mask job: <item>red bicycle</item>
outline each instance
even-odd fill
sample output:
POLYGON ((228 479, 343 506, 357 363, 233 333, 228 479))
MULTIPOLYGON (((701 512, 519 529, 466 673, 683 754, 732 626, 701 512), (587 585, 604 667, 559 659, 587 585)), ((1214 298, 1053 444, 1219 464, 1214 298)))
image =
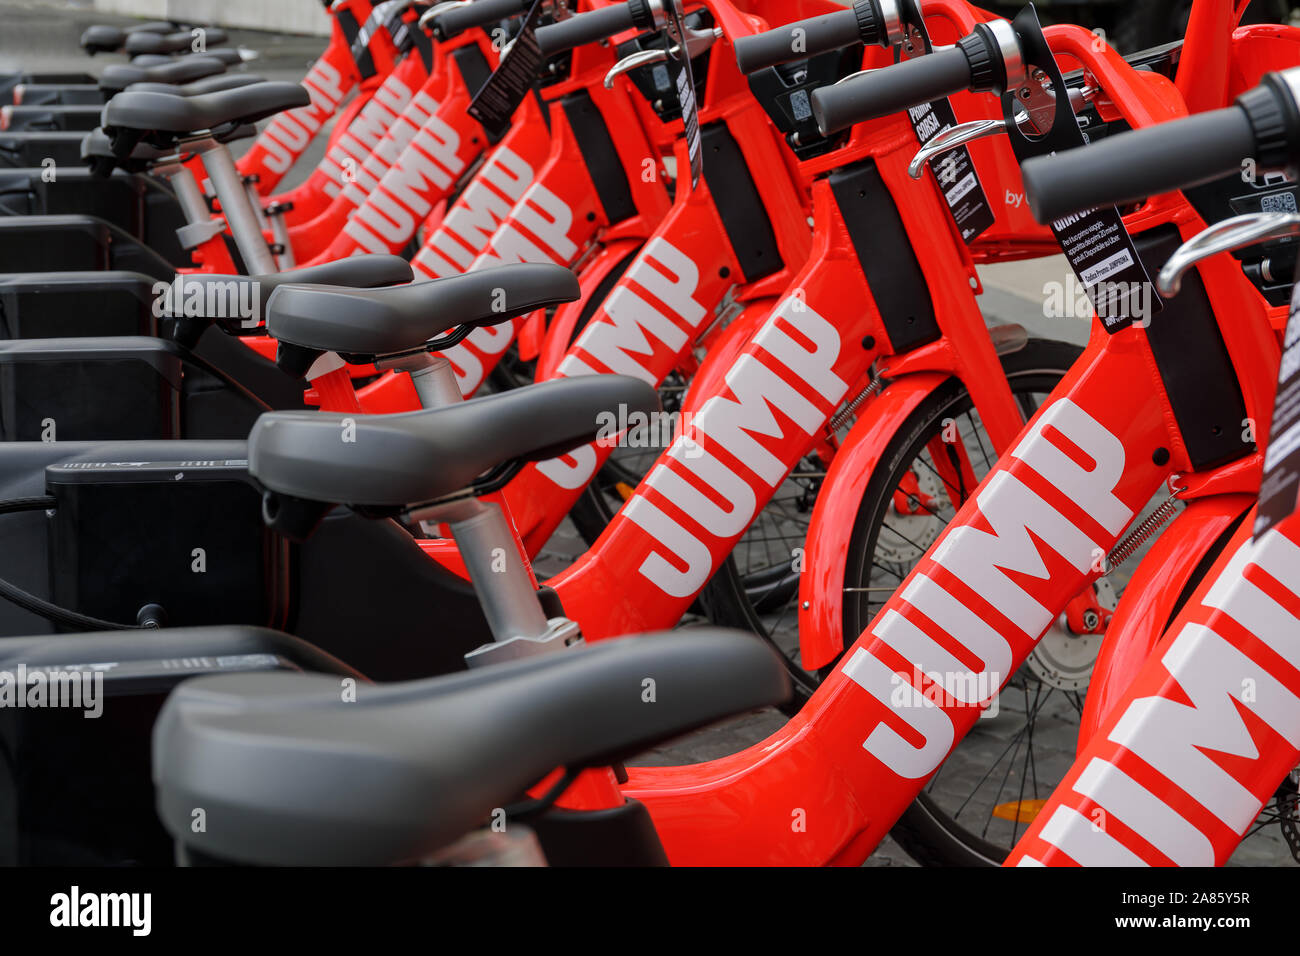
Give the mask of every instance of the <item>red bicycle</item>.
MULTIPOLYGON (((1113 667, 1107 695, 1089 703, 1094 733, 1080 739, 1078 758, 1009 859, 1008 865, 1220 865, 1244 838, 1270 822, 1279 822, 1293 855, 1297 848, 1295 771, 1300 755, 1300 665, 1290 641, 1300 609, 1300 525, 1296 525, 1294 367, 1283 357, 1275 413, 1261 422, 1259 435, 1272 435, 1262 461, 1252 455, 1251 468, 1264 467, 1262 499, 1229 527, 1212 566, 1186 579, 1182 604, 1158 641, 1117 650, 1129 659, 1113 667)), ((1037 216, 1056 219, 1101 203, 1124 202, 1172 188, 1191 195, 1201 182, 1255 165, 1262 169, 1295 169, 1299 131, 1295 119, 1299 73, 1294 69, 1266 76, 1262 85, 1241 94, 1235 106, 1115 137, 1113 141, 1025 164, 1026 187, 1037 216)), ((1236 271, 1229 253, 1298 232, 1294 214, 1264 212, 1232 217, 1189 240, 1170 260, 1161 274, 1162 287, 1175 289, 1215 270, 1236 271)), ((1299 299, 1293 299, 1285 343, 1291 355, 1299 299)))

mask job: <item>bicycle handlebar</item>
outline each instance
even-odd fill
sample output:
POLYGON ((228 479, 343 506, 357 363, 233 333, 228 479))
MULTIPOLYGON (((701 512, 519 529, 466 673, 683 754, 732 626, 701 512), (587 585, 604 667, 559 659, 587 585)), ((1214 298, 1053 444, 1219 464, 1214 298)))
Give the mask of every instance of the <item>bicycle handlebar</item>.
POLYGON ((864 42, 858 16, 853 8, 794 22, 759 34, 737 38, 734 43, 739 69, 746 74, 770 67, 864 42))
POLYGON ((576 15, 566 20, 540 28, 535 35, 543 56, 550 57, 589 43, 597 42, 632 28, 648 29, 653 26, 653 17, 648 14, 648 7, 644 4, 639 5, 647 10, 646 15, 639 15, 629 2, 576 15))
POLYGON ((957 46, 905 61, 892 66, 849 78, 834 85, 814 90, 811 95, 813 114, 823 135, 829 135, 864 121, 890 115, 969 88, 972 84, 971 64, 964 50, 957 46))
POLYGON ((431 25, 434 33, 439 40, 447 40, 470 29, 484 26, 526 11, 531 5, 532 0, 475 0, 470 5, 449 10, 432 20, 431 25))
POLYGON ((1097 144, 1025 161, 1022 173, 1031 210, 1038 221, 1045 224, 1073 212, 1100 206, 1130 202, 1169 191, 1187 188, 1245 169, 1247 160, 1260 170, 1282 169, 1300 162, 1300 67, 1265 75, 1258 86, 1240 95, 1233 106, 1154 126, 1113 135, 1097 144))
POLYGON ((1146 128, 1111 136, 1097 144, 1027 160, 1021 169, 1031 211, 1040 223, 1048 223, 1069 214, 1099 206, 1120 204, 1213 180, 1242 166, 1242 161, 1255 153, 1256 137, 1249 118, 1241 107, 1233 106, 1146 128))

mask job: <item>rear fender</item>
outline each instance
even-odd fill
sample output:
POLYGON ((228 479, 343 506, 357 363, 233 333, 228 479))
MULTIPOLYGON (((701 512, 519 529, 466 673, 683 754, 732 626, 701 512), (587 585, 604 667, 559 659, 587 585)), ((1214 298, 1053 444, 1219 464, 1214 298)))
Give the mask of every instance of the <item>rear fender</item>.
POLYGON ((834 661, 843 649, 843 585, 849 546, 861 501, 874 471, 878 466, 894 436, 920 404, 950 377, 944 374, 931 372, 906 376, 890 383, 882 393, 860 408, 856 423, 836 453, 814 506, 805 545, 805 562, 799 585, 799 630, 801 665, 811 672, 834 661))

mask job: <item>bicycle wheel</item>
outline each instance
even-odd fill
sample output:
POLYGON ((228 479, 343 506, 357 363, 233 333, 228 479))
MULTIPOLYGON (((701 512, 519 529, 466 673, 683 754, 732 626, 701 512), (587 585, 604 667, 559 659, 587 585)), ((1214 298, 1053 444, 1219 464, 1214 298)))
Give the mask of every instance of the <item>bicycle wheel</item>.
MULTIPOLYGON (((812 452, 795 467, 732 553, 741 587, 739 595, 712 586, 705 595, 713 619, 719 624, 750 629, 768 638, 795 667, 798 653, 798 563, 791 558, 802 553, 815 500, 827 471, 822 455, 812 452)), ((972 413, 968 394, 955 378, 921 404, 898 434, 883 460, 880 474, 870 483, 861 509, 866 509, 868 500, 887 500, 902 487, 906 469, 896 459, 910 449, 911 437, 903 448, 904 438, 919 430, 928 435, 923 445, 943 430, 945 418, 955 422, 972 413)), ((1080 349, 1063 343, 1030 338, 1021 350, 1005 355, 1001 361, 1026 419, 1080 354, 1080 349)), ((889 535, 883 545, 903 576, 938 535, 941 525, 926 528, 924 520, 909 542, 889 535)), ((884 604, 901 578, 884 583, 878 600, 853 608, 860 615, 871 614, 884 604)), ((924 473, 905 479, 912 493, 932 493, 933 476, 924 473)), ((990 443, 979 429, 981 445, 973 449, 979 465, 996 460, 990 443)), ((802 672, 803 700, 829 669, 819 673, 802 672)), ((877 537, 855 531, 854 548, 861 548, 877 537)), ((850 644, 870 620, 869 615, 856 630, 845 621, 850 644)), ((867 521, 859 514, 858 527, 867 521)), ((845 581, 845 587, 862 586, 845 581)))

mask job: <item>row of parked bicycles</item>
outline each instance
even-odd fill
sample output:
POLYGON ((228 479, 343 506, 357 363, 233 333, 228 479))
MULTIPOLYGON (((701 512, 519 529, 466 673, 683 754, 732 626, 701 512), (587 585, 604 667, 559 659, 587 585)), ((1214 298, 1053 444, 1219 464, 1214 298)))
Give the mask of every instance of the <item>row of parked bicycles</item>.
POLYGON ((1300 516, 1300 324, 1289 323, 1300 220, 1300 29, 1241 21, 1244 0, 1194 0, 1184 40, 1125 57, 1082 26, 1041 24, 1032 4, 1008 21, 959 0, 452 0, 333 0, 330 43, 299 84, 261 80, 219 29, 169 22, 87 29, 82 48, 122 60, 85 74, 0 75, 0 736, 7 809, 0 854, 8 863, 346 865, 550 862, 555 865, 860 865, 890 833, 918 863, 945 865, 1214 865, 1266 828, 1300 861, 1300 516), (1057 294, 1092 330, 1082 349, 984 317, 978 266, 1064 254, 1073 275, 1057 294), (677 767, 637 758, 684 733, 768 706, 787 719, 742 752, 677 767), (539 580, 562 526, 585 548, 539 580))

